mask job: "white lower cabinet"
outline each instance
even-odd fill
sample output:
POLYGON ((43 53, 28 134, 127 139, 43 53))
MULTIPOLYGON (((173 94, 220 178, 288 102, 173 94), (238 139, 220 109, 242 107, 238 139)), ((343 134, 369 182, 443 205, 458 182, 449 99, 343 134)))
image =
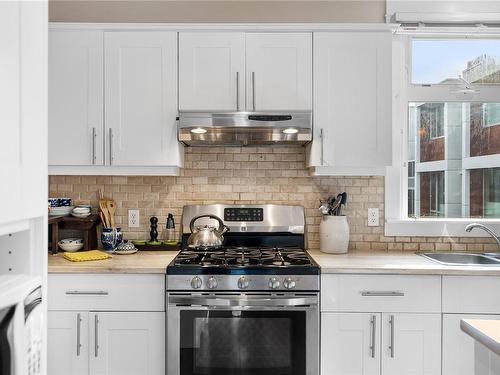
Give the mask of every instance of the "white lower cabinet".
POLYGON ((377 313, 322 313, 321 356, 321 375, 380 375, 380 320, 381 314, 377 313))
POLYGON ((322 332, 321 375, 328 375, 439 375, 441 371, 441 314, 377 313, 322 313, 322 332))
POLYGON ((161 312, 86 312, 48 311, 48 374, 53 375, 83 374, 102 375, 160 375, 165 373, 165 313, 161 312))
POLYGON ((89 345, 88 334, 89 330, 88 321, 88 312, 82 311, 49 311, 48 316, 47 350, 48 374, 55 375, 85 375, 89 373, 88 369, 89 361, 89 345))
POLYGON ((437 375, 441 374, 441 314, 434 314, 384 313, 382 316, 381 373, 384 375, 437 375))

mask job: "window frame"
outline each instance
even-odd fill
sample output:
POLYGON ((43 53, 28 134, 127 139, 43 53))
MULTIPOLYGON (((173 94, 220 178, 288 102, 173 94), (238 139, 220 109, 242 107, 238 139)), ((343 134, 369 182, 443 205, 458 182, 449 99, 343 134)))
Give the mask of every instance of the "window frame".
MULTIPOLYGON (((411 46, 414 38, 429 39, 475 38, 482 39, 500 39, 500 29, 462 27, 461 29, 434 28, 430 31, 423 28, 418 28, 411 30, 401 28, 394 34, 393 45, 393 109, 392 113, 393 141, 393 161, 392 166, 386 168, 385 183, 385 236, 424 236, 483 237, 488 235, 479 231, 465 232, 465 226, 473 222, 479 222, 489 226, 500 233, 500 219, 484 218, 416 218, 408 217, 408 161, 406 157, 408 153, 407 146, 409 111, 408 102, 478 102, 482 103, 493 102, 500 103, 500 93, 498 89, 498 84, 491 85, 483 84, 477 86, 481 89, 472 95, 456 92, 457 85, 443 84, 412 84, 412 59, 411 46)), ((479 160, 469 157, 469 143, 468 138, 464 143, 464 169, 487 168, 479 160)), ((489 162, 493 164, 487 167, 500 167, 500 155, 489 162)), ((462 195, 469 198, 469 186, 462 183, 462 195)))
POLYGON ((493 103, 483 103, 482 114, 482 124, 483 128, 487 128, 500 125, 500 121, 495 123, 489 124, 486 123, 487 111, 487 105, 490 104, 495 104, 493 103))

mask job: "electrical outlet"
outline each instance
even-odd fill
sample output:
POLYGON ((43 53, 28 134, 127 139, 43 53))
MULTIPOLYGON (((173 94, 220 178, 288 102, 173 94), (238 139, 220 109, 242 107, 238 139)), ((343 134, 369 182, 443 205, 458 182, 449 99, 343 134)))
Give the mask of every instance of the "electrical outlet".
POLYGON ((379 226, 379 208, 368 208, 368 226, 379 226))
POLYGON ((138 227, 140 226, 139 221, 139 210, 128 210, 128 227, 130 228, 134 227, 138 227))

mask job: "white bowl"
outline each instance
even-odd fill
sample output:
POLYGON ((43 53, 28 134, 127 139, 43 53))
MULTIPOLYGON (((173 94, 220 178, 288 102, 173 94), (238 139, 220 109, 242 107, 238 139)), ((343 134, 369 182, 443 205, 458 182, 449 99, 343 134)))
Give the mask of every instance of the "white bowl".
POLYGON ((73 213, 82 214, 86 214, 91 212, 90 208, 86 207, 76 207, 73 209, 73 213))
POLYGON ((83 248, 83 240, 79 238, 68 238, 62 240, 58 242, 59 247, 63 250, 69 252, 75 252, 83 248))
POLYGON ((73 210, 74 206, 64 206, 60 207, 53 207, 49 208, 49 216, 66 216, 70 214, 71 214, 72 210, 73 210))

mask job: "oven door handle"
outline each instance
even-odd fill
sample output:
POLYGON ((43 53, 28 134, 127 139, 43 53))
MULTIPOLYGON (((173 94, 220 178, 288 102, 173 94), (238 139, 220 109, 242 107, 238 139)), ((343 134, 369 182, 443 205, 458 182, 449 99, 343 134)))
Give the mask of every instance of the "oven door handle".
POLYGON ((318 305, 318 298, 316 297, 299 296, 293 297, 266 297, 251 298, 234 296, 236 297, 217 297, 195 296, 168 296, 168 304, 178 305, 182 305, 220 307, 278 307, 282 306, 289 307, 318 305))

